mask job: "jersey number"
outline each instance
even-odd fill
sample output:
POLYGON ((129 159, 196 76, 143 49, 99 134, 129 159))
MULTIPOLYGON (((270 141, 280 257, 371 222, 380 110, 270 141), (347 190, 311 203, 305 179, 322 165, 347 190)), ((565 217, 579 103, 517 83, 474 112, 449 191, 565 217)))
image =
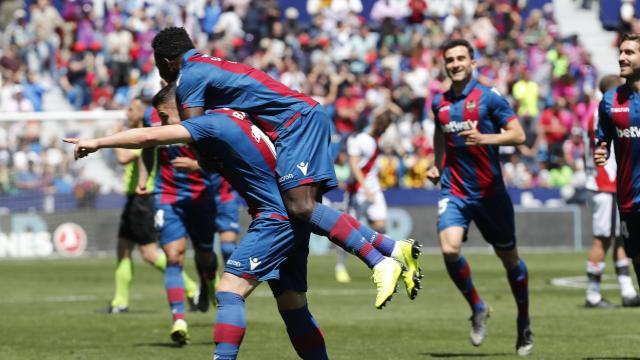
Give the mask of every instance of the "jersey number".
POLYGON ((262 141, 266 144, 273 156, 276 158, 276 154, 274 145, 273 144, 263 131, 255 125, 252 125, 251 128, 252 135, 254 139, 258 144, 262 141))

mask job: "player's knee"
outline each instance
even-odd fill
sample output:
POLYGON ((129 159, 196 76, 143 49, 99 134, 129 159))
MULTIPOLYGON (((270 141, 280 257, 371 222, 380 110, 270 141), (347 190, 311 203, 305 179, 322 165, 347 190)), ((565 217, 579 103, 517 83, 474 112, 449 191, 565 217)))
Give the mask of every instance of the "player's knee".
POLYGON ((459 258, 460 254, 460 253, 459 249, 447 248, 442 247, 442 254, 446 262, 454 262, 459 258))
POLYGON ((279 312, 280 311, 295 310, 303 307, 307 304, 306 293, 302 292, 298 292, 289 290, 286 290, 276 298, 277 303, 279 312))
POLYGON ((313 211, 315 207, 315 202, 307 200, 296 201, 287 203, 287 210, 289 215, 293 218, 297 220, 305 221, 306 222, 310 220, 313 211))

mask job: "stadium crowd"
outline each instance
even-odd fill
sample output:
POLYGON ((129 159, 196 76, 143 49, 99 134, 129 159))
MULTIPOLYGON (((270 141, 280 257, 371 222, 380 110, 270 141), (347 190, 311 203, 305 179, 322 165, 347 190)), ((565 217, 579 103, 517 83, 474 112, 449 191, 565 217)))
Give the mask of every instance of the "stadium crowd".
MULTIPOLYGON (((2 35, 0 61, 0 108, 6 112, 48 111, 43 100, 46 92, 63 93, 70 110, 125 109, 130 99, 139 95, 152 96, 161 86, 153 61, 151 41, 158 30, 168 26, 184 26, 200 50, 215 56, 250 64, 295 90, 305 92, 324 105, 334 119, 337 176, 345 180, 349 171, 344 146, 346 137, 371 123, 371 114, 383 107, 394 114, 395 121, 382 138, 381 179, 384 187, 422 188, 430 186, 424 174, 433 161, 432 137, 434 129, 430 103, 435 94, 448 87, 439 46, 448 38, 469 38, 477 50, 478 78, 507 96, 517 112, 528 136, 526 145, 502 150, 504 177, 509 186, 524 189, 536 187, 582 188, 585 181, 583 129, 597 107, 596 70, 577 37, 561 38, 550 6, 532 11, 524 19, 516 1, 377 0, 369 14, 364 14, 361 1, 307 0, 310 24, 302 23, 297 8, 282 9, 276 0, 123 1, 125 0, 13 2, 16 8, 2 35)), ((54 140, 89 128, 33 121, 0 124, 0 193, 40 190, 51 192, 73 192, 97 186, 101 192, 119 191, 114 156, 103 156, 102 163, 87 171, 88 162, 71 164, 71 148, 64 148, 54 140)))

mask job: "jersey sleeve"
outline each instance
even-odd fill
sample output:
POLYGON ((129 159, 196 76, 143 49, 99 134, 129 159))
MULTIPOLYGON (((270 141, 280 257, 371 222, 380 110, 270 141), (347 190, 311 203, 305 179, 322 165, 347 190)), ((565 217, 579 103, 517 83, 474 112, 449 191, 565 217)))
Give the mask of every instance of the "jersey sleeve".
POLYGON ((185 66, 183 69, 178 80, 176 91, 176 95, 180 108, 204 107, 205 101, 205 93, 208 82, 208 76, 202 76, 205 74, 200 74, 201 67, 196 64, 185 66))
POLYGON ((184 126, 190 134, 194 142, 198 143, 199 142, 216 137, 217 135, 216 121, 211 118, 211 114, 207 116, 200 116, 193 118, 191 118, 181 122, 180 125, 184 126))
POLYGON ((505 127, 509 121, 517 118, 515 113, 504 96, 495 88, 491 88, 488 94, 489 100, 490 112, 492 116, 492 120, 501 128, 505 127))
POLYGON ((614 135, 614 130, 612 121, 608 109, 610 108, 608 100, 608 96, 605 95, 599 104, 598 111, 598 117, 597 128, 595 133, 596 139, 596 148, 602 142, 606 142, 609 149, 611 145, 611 141, 614 135))
POLYGON ((360 157, 362 155, 360 147, 358 146, 357 135, 355 136, 350 136, 347 141, 347 154, 350 156, 356 156, 360 157))
POLYGON ((151 125, 151 119, 153 108, 154 107, 149 106, 145 109, 143 119, 143 126, 146 127, 150 127, 151 125))
POLYGON ((431 109, 433 114, 433 120, 437 127, 438 126, 439 126, 438 112, 438 108, 440 104, 442 96, 442 94, 436 94, 434 98, 431 105, 431 109))

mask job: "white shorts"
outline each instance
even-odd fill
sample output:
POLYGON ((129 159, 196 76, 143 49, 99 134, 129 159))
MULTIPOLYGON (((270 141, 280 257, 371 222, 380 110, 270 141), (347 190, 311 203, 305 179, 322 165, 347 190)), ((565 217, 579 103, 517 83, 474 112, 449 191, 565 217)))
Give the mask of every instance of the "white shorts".
POLYGON ((359 191, 354 194, 347 194, 348 198, 348 212, 355 212, 355 217, 358 218, 364 217, 369 221, 386 221, 387 217, 387 206, 384 194, 380 191, 375 192, 373 202, 368 201, 365 191, 359 191))
POLYGON ((616 195, 613 193, 599 192, 595 192, 593 198, 592 228, 594 237, 611 237, 612 220, 612 216, 615 216, 615 235, 616 237, 620 236, 620 217, 615 199, 616 195))

